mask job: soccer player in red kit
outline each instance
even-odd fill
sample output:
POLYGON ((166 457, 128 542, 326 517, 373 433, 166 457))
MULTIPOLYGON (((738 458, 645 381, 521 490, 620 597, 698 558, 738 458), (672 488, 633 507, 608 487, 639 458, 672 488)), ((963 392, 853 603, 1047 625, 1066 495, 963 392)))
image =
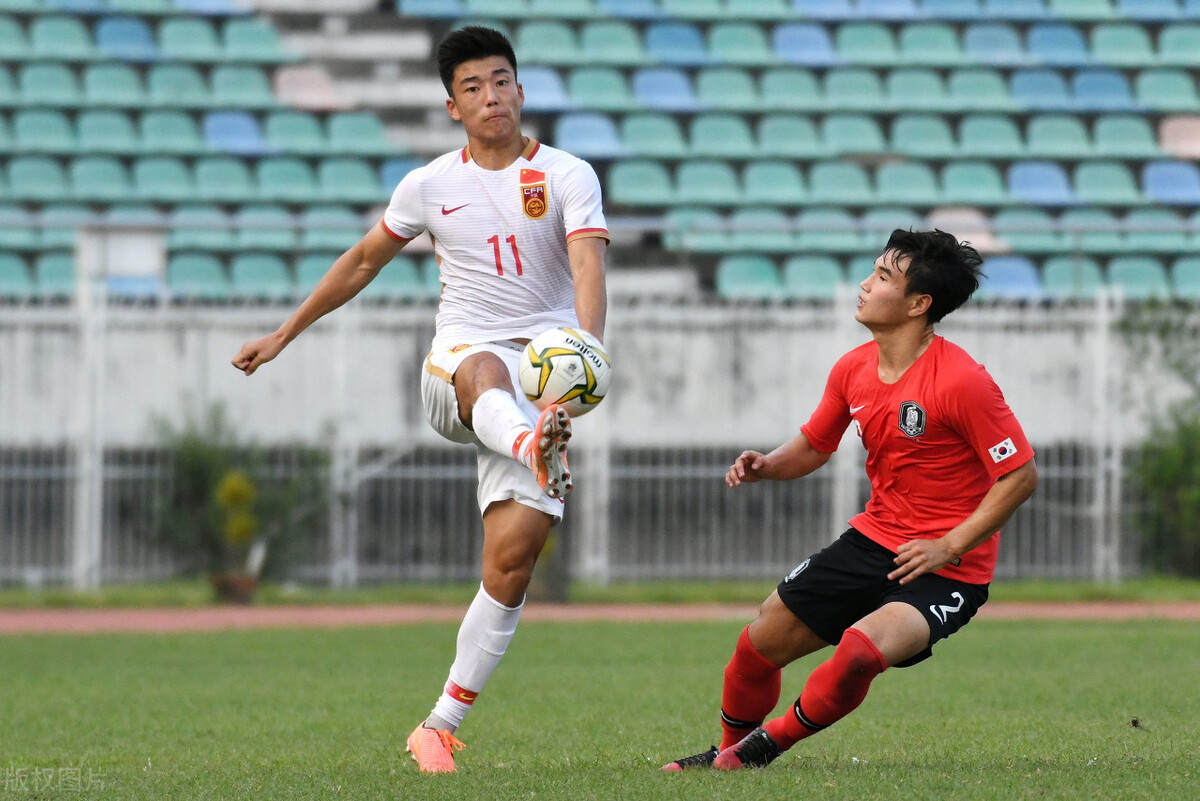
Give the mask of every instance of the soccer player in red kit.
POLYGON ((844 355, 831 370, 823 397, 799 435, 767 454, 745 450, 728 469, 725 482, 732 488, 764 479, 788 480, 807 475, 826 463, 852 421, 867 451, 866 470, 871 483, 871 498, 840 538, 793 569, 760 607, 759 616, 742 631, 724 674, 721 746, 666 764, 662 769, 763 767, 799 741, 833 724, 861 704, 874 677, 891 666, 907 667, 932 656, 932 645, 963 627, 986 600, 997 555, 999 528, 1036 488, 1037 476, 1031 447, 993 379, 965 351, 934 333, 933 325, 965 302, 978 287, 981 259, 974 249, 942 231, 896 231, 860 288, 856 316, 874 338, 844 355), (780 698, 781 667, 828 645, 837 645, 831 657, 814 669, 795 704, 783 715, 763 723, 780 698))

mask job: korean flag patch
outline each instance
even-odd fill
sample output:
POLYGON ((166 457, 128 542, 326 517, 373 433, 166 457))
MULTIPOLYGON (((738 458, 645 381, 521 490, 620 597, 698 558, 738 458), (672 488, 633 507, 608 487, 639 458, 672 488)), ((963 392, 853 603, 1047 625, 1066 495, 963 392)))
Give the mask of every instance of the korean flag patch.
POLYGON ((1013 455, 1017 452, 1017 448, 1011 438, 1005 438, 1004 440, 988 449, 988 451, 994 463, 1002 462, 1013 455))

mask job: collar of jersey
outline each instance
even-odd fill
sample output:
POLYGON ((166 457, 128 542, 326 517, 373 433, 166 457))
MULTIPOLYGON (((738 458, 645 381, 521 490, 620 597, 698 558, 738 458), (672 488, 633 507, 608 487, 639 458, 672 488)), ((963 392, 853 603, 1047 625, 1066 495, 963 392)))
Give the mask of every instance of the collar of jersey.
MULTIPOLYGON (((533 137, 529 137, 526 145, 519 157, 527 161, 531 161, 533 157, 540 148, 540 142, 533 137)), ((464 164, 470 162, 472 159, 468 145, 463 148, 461 152, 461 159, 464 164)))

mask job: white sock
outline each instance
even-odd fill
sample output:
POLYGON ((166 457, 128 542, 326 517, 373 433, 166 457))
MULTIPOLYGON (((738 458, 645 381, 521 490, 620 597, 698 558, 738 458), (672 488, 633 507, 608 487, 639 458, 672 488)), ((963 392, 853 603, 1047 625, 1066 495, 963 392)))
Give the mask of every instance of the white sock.
POLYGON ((456 658, 451 667, 445 689, 438 699, 426 724, 433 728, 456 730, 504 654, 515 632, 524 603, 514 607, 507 607, 489 596, 481 584, 479 591, 465 614, 458 633, 456 658))
POLYGON ((472 423, 476 435, 484 446, 502 455, 517 459, 528 466, 530 449, 528 433, 532 431, 533 424, 518 406, 512 394, 500 388, 492 388, 481 394, 475 401, 472 412, 472 423))

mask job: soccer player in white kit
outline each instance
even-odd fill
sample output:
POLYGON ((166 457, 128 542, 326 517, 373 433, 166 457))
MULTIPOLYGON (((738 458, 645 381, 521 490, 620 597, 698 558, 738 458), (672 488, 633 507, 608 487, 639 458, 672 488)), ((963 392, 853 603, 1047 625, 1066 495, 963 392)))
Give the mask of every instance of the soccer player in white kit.
POLYGON ((421 772, 454 772, 453 752, 464 747, 454 734, 508 646, 515 631, 534 564, 573 484, 565 457, 571 418, 555 404, 540 412, 514 389, 521 347, 542 330, 556 326, 579 327, 603 340, 606 311, 604 261, 608 238, 598 179, 588 163, 523 135, 519 124, 524 92, 517 81, 515 56, 508 40, 495 30, 473 26, 449 33, 436 49, 439 72, 448 93, 447 110, 466 130, 468 145, 407 174, 397 187, 381 222, 335 262, 306 300, 276 332, 244 345, 232 364, 248 375, 275 356, 308 325, 352 298, 413 238, 427 230, 433 239, 443 286, 434 339, 422 373, 421 394, 430 424, 446 439, 478 445, 478 498, 484 529, 481 587, 463 619, 448 680, 429 717, 412 732, 406 743, 421 772))

